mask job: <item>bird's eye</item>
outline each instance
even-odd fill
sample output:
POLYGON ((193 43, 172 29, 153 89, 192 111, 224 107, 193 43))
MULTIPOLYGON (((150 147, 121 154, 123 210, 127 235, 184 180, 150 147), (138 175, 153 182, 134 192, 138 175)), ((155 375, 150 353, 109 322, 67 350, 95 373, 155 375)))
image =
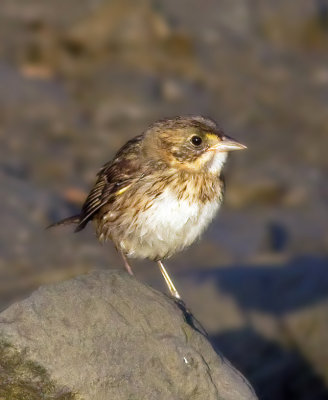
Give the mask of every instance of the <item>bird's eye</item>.
POLYGON ((191 143, 195 146, 200 146, 202 143, 202 138, 198 136, 192 136, 191 141, 191 143))

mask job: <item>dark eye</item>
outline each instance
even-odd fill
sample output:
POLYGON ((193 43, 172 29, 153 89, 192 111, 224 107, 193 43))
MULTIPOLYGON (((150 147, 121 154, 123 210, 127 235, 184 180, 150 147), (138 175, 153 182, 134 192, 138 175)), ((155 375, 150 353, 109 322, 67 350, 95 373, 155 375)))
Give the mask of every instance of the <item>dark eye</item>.
POLYGON ((200 146, 202 143, 202 138, 198 136, 192 136, 191 141, 191 143, 195 146, 200 146))

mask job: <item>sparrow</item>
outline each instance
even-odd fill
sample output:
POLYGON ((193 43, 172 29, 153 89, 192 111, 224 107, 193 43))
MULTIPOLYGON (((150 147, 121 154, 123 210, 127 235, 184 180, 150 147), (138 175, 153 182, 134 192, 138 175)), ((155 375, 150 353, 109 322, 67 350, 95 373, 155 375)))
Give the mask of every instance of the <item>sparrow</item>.
POLYGON ((97 174, 97 179, 83 205, 80 213, 51 225, 76 224, 75 232, 82 231, 90 221, 94 223, 96 234, 100 242, 111 240, 121 254, 127 271, 133 275, 128 259, 132 258, 149 259, 157 262, 171 294, 177 299, 181 298, 162 261, 170 257, 192 244, 202 233, 213 219, 220 207, 224 194, 224 182, 222 170, 230 151, 245 149, 244 145, 227 136, 224 132, 213 120, 200 116, 178 117, 156 121, 143 133, 128 141, 117 153, 114 158, 103 166, 97 174))

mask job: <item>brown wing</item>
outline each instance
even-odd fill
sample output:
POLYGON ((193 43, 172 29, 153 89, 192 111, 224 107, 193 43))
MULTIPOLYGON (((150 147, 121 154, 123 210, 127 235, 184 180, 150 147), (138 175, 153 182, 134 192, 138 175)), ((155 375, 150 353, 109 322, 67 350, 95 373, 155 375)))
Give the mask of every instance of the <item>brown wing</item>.
POLYGON ((94 186, 90 192, 82 208, 78 225, 75 230, 76 232, 82 230, 90 220, 92 220, 95 214, 104 205, 112 202, 115 198, 117 196, 123 193, 135 181, 143 176, 143 164, 141 160, 140 153, 141 143, 143 136, 142 134, 126 143, 117 154, 112 161, 104 165, 98 173, 98 178, 94 186))

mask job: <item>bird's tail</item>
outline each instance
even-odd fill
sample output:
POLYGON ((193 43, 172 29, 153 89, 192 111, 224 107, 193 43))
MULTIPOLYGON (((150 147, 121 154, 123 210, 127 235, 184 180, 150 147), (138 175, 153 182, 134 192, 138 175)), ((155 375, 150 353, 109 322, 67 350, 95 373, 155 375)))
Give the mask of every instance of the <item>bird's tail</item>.
POLYGON ((49 225, 46 229, 50 229, 59 226, 64 225, 79 224, 80 220, 80 215, 76 215, 66 218, 63 219, 59 221, 49 225))

